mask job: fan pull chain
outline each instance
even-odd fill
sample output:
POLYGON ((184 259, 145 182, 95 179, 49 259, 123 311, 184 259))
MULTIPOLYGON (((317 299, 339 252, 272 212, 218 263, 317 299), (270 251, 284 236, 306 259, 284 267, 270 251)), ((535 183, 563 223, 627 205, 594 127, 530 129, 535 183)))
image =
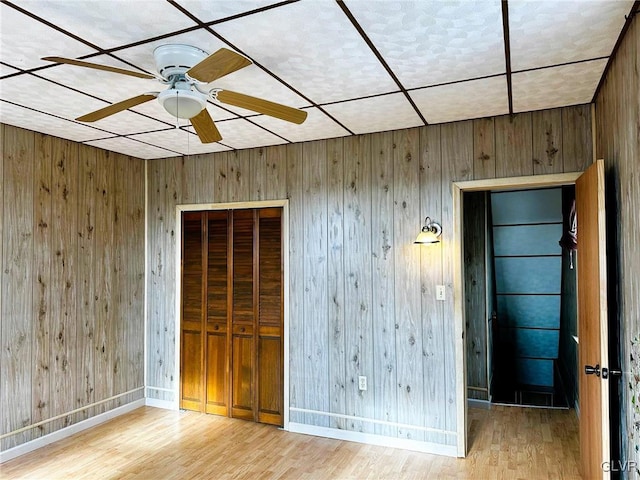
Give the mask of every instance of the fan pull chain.
POLYGON ((180 103, 179 98, 179 90, 176 90, 176 129, 179 129, 179 107, 180 103))

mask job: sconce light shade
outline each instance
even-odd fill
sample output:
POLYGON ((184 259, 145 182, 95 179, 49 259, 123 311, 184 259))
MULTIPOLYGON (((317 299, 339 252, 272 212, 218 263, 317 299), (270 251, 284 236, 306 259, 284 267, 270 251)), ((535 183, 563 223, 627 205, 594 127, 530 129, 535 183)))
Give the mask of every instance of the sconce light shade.
POLYGON ((419 244, 424 244, 439 243, 439 238, 441 234, 442 230, 441 226, 437 223, 432 221, 428 216, 425 220, 425 225, 423 226, 421 231, 418 235, 414 243, 419 244))

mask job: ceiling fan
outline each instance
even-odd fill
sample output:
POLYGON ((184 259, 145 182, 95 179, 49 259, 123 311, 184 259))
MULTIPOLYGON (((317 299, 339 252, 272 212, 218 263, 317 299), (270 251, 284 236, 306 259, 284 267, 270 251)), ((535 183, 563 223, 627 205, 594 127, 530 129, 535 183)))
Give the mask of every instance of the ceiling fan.
POLYGON ((54 56, 41 58, 43 60, 96 69, 147 79, 156 79, 169 87, 163 91, 145 93, 113 104, 77 118, 80 122, 93 122, 127 109, 155 99, 175 118, 189 119, 202 143, 211 143, 220 141, 222 137, 206 108, 208 100, 216 101, 264 114, 297 124, 303 123, 308 115, 305 111, 262 99, 224 89, 208 88, 207 84, 229 74, 252 64, 250 60, 224 47, 209 55, 206 51, 193 46, 181 44, 165 44, 157 47, 153 53, 158 74, 155 75, 68 58, 54 56))

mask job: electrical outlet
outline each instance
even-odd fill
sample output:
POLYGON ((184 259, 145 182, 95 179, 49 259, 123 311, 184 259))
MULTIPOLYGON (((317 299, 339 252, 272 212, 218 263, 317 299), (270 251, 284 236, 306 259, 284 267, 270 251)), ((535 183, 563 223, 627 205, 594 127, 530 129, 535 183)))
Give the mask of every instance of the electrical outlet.
POLYGON ((446 300, 445 299, 445 286, 443 285, 436 285, 436 299, 442 301, 446 300))
POLYGON ((359 376, 358 378, 358 382, 359 390, 362 391, 366 391, 367 389, 367 377, 365 376, 359 376))

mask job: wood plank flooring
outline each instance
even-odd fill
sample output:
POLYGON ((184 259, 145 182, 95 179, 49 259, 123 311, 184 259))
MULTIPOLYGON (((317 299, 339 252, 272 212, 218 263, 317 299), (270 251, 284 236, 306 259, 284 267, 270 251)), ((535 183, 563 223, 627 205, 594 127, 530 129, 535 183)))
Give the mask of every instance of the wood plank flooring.
POLYGON ((284 432, 274 427, 228 418, 191 412, 177 412, 145 407, 66 439, 0 465, 0 477, 10 479, 254 479, 519 479, 579 479, 578 469, 579 459, 578 426, 574 411, 495 406, 491 410, 469 409, 470 449, 466 460, 284 432))

